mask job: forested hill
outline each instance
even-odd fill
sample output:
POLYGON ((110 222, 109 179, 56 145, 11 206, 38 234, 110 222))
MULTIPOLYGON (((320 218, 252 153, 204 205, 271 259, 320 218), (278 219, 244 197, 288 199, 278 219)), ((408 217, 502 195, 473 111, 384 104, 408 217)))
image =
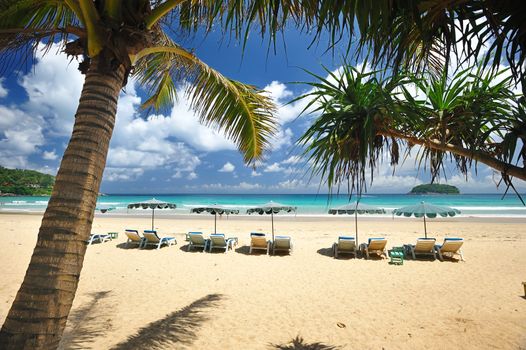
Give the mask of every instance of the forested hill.
POLYGON ((7 195, 11 194, 16 195, 50 195, 55 179, 55 177, 51 175, 45 174, 32 170, 8 169, 0 166, 0 195, 7 195))
POLYGON ((457 187, 449 185, 441 184, 423 184, 415 187, 411 190, 410 194, 459 194, 460 192, 457 187))

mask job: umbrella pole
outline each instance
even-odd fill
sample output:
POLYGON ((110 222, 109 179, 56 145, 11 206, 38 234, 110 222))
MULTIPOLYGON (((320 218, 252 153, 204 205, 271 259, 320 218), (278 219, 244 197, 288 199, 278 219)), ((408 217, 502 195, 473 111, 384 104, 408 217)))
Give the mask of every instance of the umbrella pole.
POLYGON ((272 229, 272 241, 274 241, 274 230, 273 215, 273 211, 271 211, 271 215, 272 229))
POLYGON ((153 232, 154 228, 154 216, 155 208, 152 208, 152 227, 151 229, 153 232))
POLYGON ((355 211, 355 230, 356 240, 356 244, 358 244, 358 232, 357 217, 357 211, 355 211))
POLYGON ((424 225, 425 233, 425 237, 427 240, 427 235, 426 220, 426 216, 424 213, 424 225))
POLYGON ((214 234, 217 233, 217 213, 214 213, 215 218, 214 229, 214 234))

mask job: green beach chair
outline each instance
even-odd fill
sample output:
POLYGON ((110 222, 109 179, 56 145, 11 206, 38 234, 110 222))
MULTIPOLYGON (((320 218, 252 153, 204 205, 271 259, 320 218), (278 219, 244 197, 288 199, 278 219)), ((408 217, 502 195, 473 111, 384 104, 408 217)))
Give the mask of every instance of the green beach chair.
POLYGON ((405 253, 404 255, 404 248, 403 246, 401 247, 393 247, 390 251, 389 249, 390 264, 401 265, 403 265, 405 253))

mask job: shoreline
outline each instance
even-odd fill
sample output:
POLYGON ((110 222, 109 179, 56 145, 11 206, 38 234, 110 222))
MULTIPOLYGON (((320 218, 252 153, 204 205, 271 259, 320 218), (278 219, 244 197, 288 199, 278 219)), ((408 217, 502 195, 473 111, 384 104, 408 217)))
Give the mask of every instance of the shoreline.
MULTIPOLYGON (((461 223, 468 222, 487 223, 510 224, 515 224, 526 223, 526 216, 486 215, 487 216, 465 215, 444 218, 440 217, 431 219, 427 219, 430 224, 434 222, 457 222, 461 223)), ((354 215, 312 214, 299 214, 295 215, 285 214, 278 214, 274 216, 274 221, 285 222, 291 221, 300 222, 341 221, 345 221, 354 222, 354 215)), ((358 223, 362 222, 422 222, 421 218, 376 215, 358 215, 358 223)), ((183 214, 156 213, 155 220, 180 220, 189 221, 193 220, 214 221, 214 215, 183 214)), ((145 218, 151 217, 151 212, 134 212, 129 214, 121 213, 95 213, 95 218, 115 218, 122 219, 145 218)), ((239 215, 231 215, 227 218, 218 216, 218 222, 227 221, 270 221, 270 215, 255 215, 241 214, 239 215)), ((15 215, 42 216, 44 211, 14 211, 0 210, 0 217, 10 215, 15 215)))

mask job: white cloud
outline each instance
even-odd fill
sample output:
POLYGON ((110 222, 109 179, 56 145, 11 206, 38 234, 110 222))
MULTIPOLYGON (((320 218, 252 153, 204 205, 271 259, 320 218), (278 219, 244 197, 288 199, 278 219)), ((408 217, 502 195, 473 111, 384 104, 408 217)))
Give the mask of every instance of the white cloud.
POLYGON ((143 175, 144 170, 140 168, 122 168, 106 167, 104 173, 103 179, 110 182, 121 181, 131 181, 136 179, 143 175))
POLYGON ((256 171, 257 170, 253 170, 251 173, 251 177, 257 177, 262 175, 261 173, 256 171))
POLYGON ((272 151, 276 151, 284 147, 292 145, 293 131, 289 128, 285 128, 287 129, 279 129, 270 142, 271 147, 272 151))
POLYGON ((38 115, 31 115, 19 109, 0 105, 0 162, 3 166, 10 167, 27 168, 29 164, 27 158, 32 154, 38 152, 38 147, 44 144, 43 127, 45 123, 42 117, 38 115))
POLYGON ((301 157, 296 155, 293 155, 286 159, 281 162, 283 164, 289 164, 293 165, 297 164, 301 161, 301 157))
POLYGON ((188 180, 193 180, 197 178, 199 176, 194 172, 193 171, 189 173, 187 177, 188 180))
POLYGON ((224 164, 223 167, 218 170, 220 172, 233 172, 235 170, 235 166, 232 163, 228 162, 224 164))
POLYGON ((281 167, 279 163, 275 162, 275 163, 266 166, 263 171, 266 172, 281 172, 285 169, 282 167, 281 167))
POLYGON ((49 131, 61 136, 70 136, 74 120, 74 116, 78 105, 82 87, 84 81, 84 77, 77 69, 78 65, 76 61, 70 61, 65 54, 58 54, 59 44, 54 44, 45 56, 42 51, 37 52, 36 63, 32 68, 29 73, 22 77, 19 83, 26 90, 29 100, 24 107, 29 113, 41 115, 49 122, 50 126, 49 131))
POLYGON ((42 154, 42 158, 45 160, 55 160, 59 157, 58 156, 55 151, 55 150, 51 151, 44 151, 42 154))
POLYGON ((6 97, 8 94, 8 92, 7 88, 4 87, 3 84, 5 80, 5 78, 0 78, 0 98, 6 97))

